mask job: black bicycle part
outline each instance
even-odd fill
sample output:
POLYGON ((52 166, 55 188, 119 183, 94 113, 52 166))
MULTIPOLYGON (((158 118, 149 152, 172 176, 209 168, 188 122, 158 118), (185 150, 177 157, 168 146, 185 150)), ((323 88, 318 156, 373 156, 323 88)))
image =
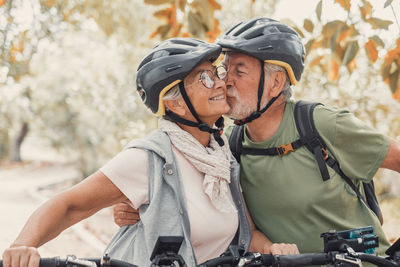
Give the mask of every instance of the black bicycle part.
POLYGON ((185 262, 181 255, 178 254, 180 248, 183 241, 183 236, 159 236, 154 247, 151 255, 150 260, 152 262, 152 266, 175 266, 174 263, 178 263, 179 266, 185 266, 185 262))
MULTIPOLYGON (((48 258, 41 258, 40 260, 39 267, 138 267, 135 265, 127 262, 114 259, 110 259, 106 260, 98 258, 77 258, 74 256, 68 256, 65 258, 56 257, 48 258)), ((0 267, 3 267, 3 263, 0 259, 0 267)))
POLYGON ((363 252, 371 254, 374 253, 374 249, 379 246, 378 236, 374 234, 374 230, 372 226, 342 231, 338 231, 332 230, 328 232, 321 234, 324 244, 324 252, 338 251, 341 252, 347 252, 347 248, 350 247, 356 252, 363 252))

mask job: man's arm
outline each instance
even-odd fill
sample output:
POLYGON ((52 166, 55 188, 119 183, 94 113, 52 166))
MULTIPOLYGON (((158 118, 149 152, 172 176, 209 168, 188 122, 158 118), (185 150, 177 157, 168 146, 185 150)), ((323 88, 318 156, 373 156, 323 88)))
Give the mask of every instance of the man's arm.
POLYGON ((113 208, 113 212, 114 222, 120 227, 128 225, 133 225, 137 223, 140 219, 139 211, 138 209, 134 209, 130 203, 131 202, 123 202, 116 204, 113 208))
POLYGON ((278 243, 273 243, 260 231, 256 227, 246 207, 246 213, 249 220, 251 232, 252 234, 251 241, 249 249, 250 252, 258 252, 264 254, 282 255, 293 254, 298 254, 299 252, 296 244, 278 243))
POLYGON ((392 138, 391 138, 389 147, 387 155, 383 161, 381 165, 381 168, 386 168, 395 171, 400 172, 400 143, 394 139, 392 138))

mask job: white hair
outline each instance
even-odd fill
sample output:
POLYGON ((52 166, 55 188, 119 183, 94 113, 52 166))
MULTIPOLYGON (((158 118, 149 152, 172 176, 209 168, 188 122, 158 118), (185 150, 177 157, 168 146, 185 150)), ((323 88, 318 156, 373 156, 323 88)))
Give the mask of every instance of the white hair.
POLYGON ((178 84, 174 86, 169 90, 168 90, 162 98, 164 100, 177 100, 181 98, 182 98, 181 92, 180 91, 179 86, 178 84))
POLYGON ((284 72, 285 74, 286 80, 282 90, 283 92, 282 94, 285 101, 288 101, 291 97, 293 92, 291 87, 290 86, 290 81, 286 71, 284 68, 278 65, 273 64, 269 63, 264 63, 264 71, 266 79, 268 79, 273 73, 278 72, 284 72))

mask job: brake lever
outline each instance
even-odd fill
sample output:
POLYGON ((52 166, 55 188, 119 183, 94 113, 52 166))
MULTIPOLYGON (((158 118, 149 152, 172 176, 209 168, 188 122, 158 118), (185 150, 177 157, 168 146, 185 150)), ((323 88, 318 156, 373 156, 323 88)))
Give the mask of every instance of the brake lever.
POLYGON ((96 263, 92 261, 76 258, 76 256, 70 256, 72 255, 68 256, 67 255, 66 262, 66 266, 69 266, 71 263, 71 266, 76 266, 93 267, 97 267, 96 263))
POLYGON ((257 252, 253 253, 251 253, 251 254, 245 257, 240 258, 240 259, 237 265, 238 267, 242 267, 248 264, 249 263, 250 263, 254 260, 261 257, 261 254, 257 252))
POLYGON ((356 258, 346 255, 340 254, 336 254, 335 257, 336 260, 340 262, 344 262, 350 264, 352 266, 357 266, 362 267, 362 261, 360 259, 356 258))

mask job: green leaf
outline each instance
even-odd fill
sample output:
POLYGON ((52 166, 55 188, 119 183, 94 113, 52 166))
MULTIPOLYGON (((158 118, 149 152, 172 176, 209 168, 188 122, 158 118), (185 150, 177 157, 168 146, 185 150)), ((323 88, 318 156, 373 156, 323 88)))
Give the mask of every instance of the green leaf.
POLYGON ((374 41, 380 46, 384 47, 384 43, 381 38, 376 35, 375 35, 370 38, 374 41))
POLYGON ((315 39, 310 39, 306 44, 305 46, 306 54, 307 55, 310 53, 311 49, 312 46, 315 41, 315 39))
POLYGON ((305 19, 304 22, 303 26, 305 30, 306 29, 308 32, 312 33, 314 28, 314 25, 311 20, 307 19, 305 19))
POLYGON ((348 45, 345 52, 342 62, 343 65, 347 65, 350 61, 354 59, 356 55, 359 50, 359 46, 357 41, 351 41, 348 45))
POLYGON ((332 51, 333 52, 337 52, 336 49, 337 51, 338 43, 338 38, 340 34, 342 27, 338 27, 333 35, 331 36, 330 41, 330 47, 332 51))
POLYGON ((159 5, 163 4, 175 2, 172 0, 144 0, 145 4, 155 5, 159 5))
POLYGON ((377 18, 373 17, 367 20, 371 25, 372 25, 373 29, 378 29, 378 28, 382 29, 386 29, 387 31, 388 27, 394 22, 388 20, 384 20, 377 18))
POLYGON ((197 14, 191 11, 189 11, 188 16, 188 25, 189 31, 193 36, 198 37, 202 37, 201 35, 205 34, 204 33, 204 29, 203 24, 202 24, 200 19, 197 14))
POLYGON ((391 5, 391 4, 393 0, 386 0, 385 5, 384 3, 384 8, 385 8, 390 5, 391 5))
POLYGON ((208 31, 212 29, 213 25, 213 8, 208 1, 205 1, 195 0, 191 3, 191 7, 197 15, 199 20, 204 26, 206 28, 205 31, 208 31))
POLYGON ((164 24, 166 25, 162 25, 157 28, 157 30, 163 40, 167 38, 168 32, 170 31, 171 27, 171 25, 169 24, 164 24))
POLYGON ((321 21, 322 4, 322 0, 320 0, 318 4, 317 5, 316 10, 316 14, 319 21, 321 21))
POLYGON ((389 85, 392 92, 393 93, 395 93, 397 90, 399 81, 400 69, 397 69, 395 72, 389 75, 389 85))
POLYGON ((287 25, 291 27, 303 38, 305 37, 303 33, 292 20, 288 19, 282 19, 281 22, 282 23, 287 25))

